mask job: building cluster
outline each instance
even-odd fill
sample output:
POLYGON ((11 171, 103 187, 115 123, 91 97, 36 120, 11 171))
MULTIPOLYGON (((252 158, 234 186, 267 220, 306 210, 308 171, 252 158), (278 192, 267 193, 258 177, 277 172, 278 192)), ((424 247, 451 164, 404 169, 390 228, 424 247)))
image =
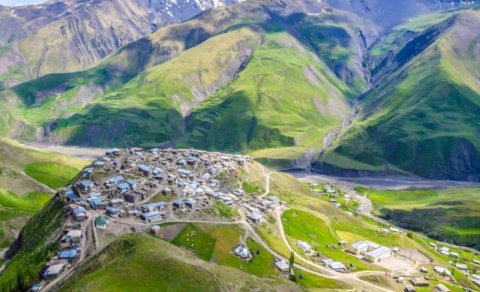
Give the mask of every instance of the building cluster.
POLYGON ((373 242, 364 240, 365 241, 357 241, 349 245, 346 250, 351 253, 358 256, 363 256, 363 260, 364 259, 372 263, 378 263, 385 259, 389 258, 393 254, 393 250, 387 247, 379 245, 373 242))
MULTIPOLYGON (((476 259, 466 260, 468 259, 463 259, 465 263, 458 262, 458 260, 462 259, 460 253, 450 250, 450 248, 445 246, 438 247, 434 242, 428 242, 429 246, 433 248, 437 252, 445 256, 452 258, 452 260, 448 263, 459 270, 469 277, 472 282, 480 288, 480 275, 476 274, 474 270, 480 268, 480 261, 476 259), (466 262, 471 261, 471 266, 476 268, 470 269, 466 262)), ((451 277, 450 271, 446 268, 439 266, 435 266, 434 271, 438 273, 445 276, 451 277)))
MULTIPOLYGON (((151 149, 147 151, 140 148, 132 148, 125 150, 113 149, 107 152, 105 156, 98 159, 89 167, 85 168, 80 179, 71 187, 72 191, 68 198, 71 203, 80 205, 87 210, 96 210, 102 212, 110 218, 134 218, 147 223, 160 222, 171 217, 173 213, 177 215, 192 213, 211 207, 214 201, 221 201, 227 205, 231 205, 243 196, 243 190, 232 190, 223 185, 222 181, 218 177, 222 174, 232 174, 240 167, 251 161, 250 157, 238 155, 229 155, 196 150, 158 149, 151 149)), ((104 217, 94 221, 104 228, 107 223, 104 217)))
MULTIPOLYGON (((57 253, 50 259, 41 272, 42 278, 47 281, 54 279, 77 263, 84 248, 82 244, 84 225, 93 223, 97 229, 106 229, 111 220, 132 219, 148 224, 162 221, 172 216, 184 216, 208 208, 216 201, 220 201, 227 205, 239 204, 251 206, 249 217, 253 222, 261 221, 261 211, 272 205, 275 198, 258 202, 252 199, 247 199, 243 190, 229 189, 220 178, 235 173, 238 168, 252 161, 248 156, 213 153, 198 150, 156 149, 145 150, 138 147, 124 150, 113 149, 106 152, 104 156, 96 160, 79 174, 74 183, 66 188, 60 197, 64 204, 68 217, 64 225, 64 233, 57 253)), ((152 230, 159 226, 151 226, 152 230)), ((41 287, 37 283, 35 287, 41 287)))

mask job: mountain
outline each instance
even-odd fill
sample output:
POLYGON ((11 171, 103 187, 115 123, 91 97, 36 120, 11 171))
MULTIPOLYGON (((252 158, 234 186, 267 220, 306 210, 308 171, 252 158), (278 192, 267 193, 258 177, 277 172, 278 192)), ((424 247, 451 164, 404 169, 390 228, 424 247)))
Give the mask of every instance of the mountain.
POLYGON ((401 0, 397 1, 379 0, 361 0, 357 1, 347 0, 326 0, 326 3, 331 7, 337 9, 350 11, 362 17, 370 19, 387 31, 411 18, 442 9, 455 8, 474 3, 477 1, 459 0, 401 0))
POLYGON ((243 151, 284 146, 293 146, 303 149, 321 144, 326 133, 340 124, 350 111, 349 104, 355 95, 367 87, 361 66, 361 61, 368 45, 374 42, 376 32, 360 19, 348 13, 321 13, 322 5, 315 1, 293 1, 287 5, 280 1, 264 1, 260 3, 247 2, 207 11, 187 22, 160 29, 148 37, 129 44, 94 68, 83 72, 49 75, 11 88, 1 94, 5 107, 13 110, 5 117, 3 133, 19 139, 36 139, 58 143, 108 146, 120 141, 124 145, 143 145, 174 144, 216 150, 243 151), (358 27, 365 27, 359 34, 358 27))
POLYGON ((195 1, 143 0, 111 1, 89 0, 72 0, 68 1, 50 1, 44 4, 23 6, 10 8, 0 6, 0 23, 4 29, 0 33, 0 62, 0 86, 7 87, 22 81, 33 79, 50 73, 69 72, 84 70, 96 65, 103 59, 120 48, 151 33, 159 28, 168 24, 184 21, 205 10, 222 5, 231 4, 233 0, 218 1, 208 0, 195 1))
POLYGON ((480 142, 477 134, 480 128, 476 118, 479 114, 480 96, 480 52, 479 34, 480 24, 480 14, 477 8, 450 14, 436 15, 409 24, 411 28, 416 26, 418 30, 405 28, 395 40, 387 40, 386 46, 392 48, 380 62, 373 62, 372 79, 372 88, 361 97, 359 112, 352 125, 341 134, 335 145, 329 149, 314 167, 326 170, 336 163, 347 169, 361 169, 385 172, 393 171, 410 173, 425 177, 435 178, 476 181, 480 179, 480 167, 478 163, 480 155, 480 142))

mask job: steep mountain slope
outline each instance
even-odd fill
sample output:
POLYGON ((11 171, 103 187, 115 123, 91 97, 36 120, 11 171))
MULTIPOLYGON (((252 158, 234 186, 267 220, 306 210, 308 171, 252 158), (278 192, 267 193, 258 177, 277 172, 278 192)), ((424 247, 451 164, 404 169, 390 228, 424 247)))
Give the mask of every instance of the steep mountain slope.
POLYGON ((2 31, 5 47, 0 50, 0 86, 7 87, 20 81, 28 80, 52 73, 84 70, 97 64, 107 56, 124 46, 147 35, 166 24, 184 21, 207 9, 221 5, 234 3, 234 0, 216 1, 209 0, 197 1, 142 0, 138 1, 132 0, 123 1, 74 0, 66 2, 57 1, 41 5, 29 6, 18 8, 3 8, 0 12, 0 23, 4 23, 8 29, 2 31), (15 29, 15 23, 20 27, 15 29))
POLYGON ((361 110, 356 121, 339 139, 334 147, 327 152, 315 166, 321 169, 329 169, 333 165, 348 169, 364 169, 388 172, 394 169, 426 177, 471 180, 478 180, 480 176, 480 167, 478 163, 480 155, 480 142, 477 134, 480 128, 477 118, 480 111, 480 70, 480 45, 479 41, 480 23, 480 15, 478 10, 467 10, 459 13, 418 33, 409 31, 409 39, 405 42, 405 35, 400 37, 404 44, 395 51, 391 51, 388 55, 373 71, 374 87, 362 97, 361 110))
POLYGON ((262 1, 262 3, 247 2, 206 12, 188 22, 160 29, 149 37, 130 44, 91 70, 77 73, 50 75, 12 88, 0 94, 5 107, 12 109, 11 114, 3 117, 4 133, 22 139, 37 139, 62 143, 96 145, 122 144, 127 145, 155 145, 174 142, 180 145, 223 150, 240 151, 281 146, 318 147, 328 131, 338 126, 349 112, 348 100, 367 86, 361 66, 361 61, 368 45, 374 42, 376 31, 354 16, 346 13, 326 13, 311 15, 307 13, 321 11, 321 5, 316 2, 300 1, 285 4, 280 1, 262 1), (206 133, 206 139, 199 137, 206 133))
POLYGON ((15 239, 23 226, 30 217, 41 209, 46 202, 51 199, 54 193, 54 188, 59 185, 63 186, 65 182, 71 180, 86 163, 86 161, 42 151, 29 147, 20 144, 10 140, 0 138, 0 159, 1 163, 0 170, 0 250, 4 251, 15 239))
POLYGON ((420 15, 424 13, 432 12, 438 10, 448 8, 453 8, 471 4, 479 1, 459 0, 399 0, 395 1, 381 0, 363 0, 359 1, 343 0, 326 0, 326 3, 333 8, 351 11, 358 15, 372 20, 387 31, 393 27, 402 23, 409 19, 420 15))

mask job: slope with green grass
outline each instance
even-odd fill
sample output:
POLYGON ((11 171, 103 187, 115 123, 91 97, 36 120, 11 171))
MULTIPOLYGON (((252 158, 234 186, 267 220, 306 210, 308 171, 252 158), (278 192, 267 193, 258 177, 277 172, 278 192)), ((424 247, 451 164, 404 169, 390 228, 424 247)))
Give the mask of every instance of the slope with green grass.
MULTIPOLYGON (((279 1, 264 1, 260 3, 251 1, 208 11, 189 21, 161 29, 150 36, 126 46, 96 67, 88 71, 47 76, 21 84, 1 93, 0 103, 11 112, 0 121, 0 130, 3 134, 26 140, 38 139, 57 143, 110 146, 114 140, 116 146, 174 144, 197 148, 244 152, 268 148, 262 158, 268 159, 275 153, 291 149, 301 157, 304 152, 323 147, 323 139, 328 132, 339 127, 348 113, 350 100, 367 85, 359 65, 367 43, 355 37, 357 24, 368 27, 350 15, 330 13, 325 17, 309 14, 302 1, 293 1, 286 6, 279 1)), ((292 159, 287 157, 283 163, 288 165, 292 159)), ((371 42, 373 32, 368 34, 371 42)))
POLYGON ((70 180, 74 178, 79 171, 88 162, 68 156, 48 152, 26 146, 10 140, 1 138, 0 141, 0 160, 2 165, 0 167, 0 248, 7 248, 18 236, 22 228, 29 218, 39 212, 42 208, 52 197, 55 190, 67 185, 70 180))
POLYGON ((146 290, 183 291, 194 289, 202 291, 244 291, 254 289, 278 291, 284 290, 293 291, 300 290, 293 284, 279 278, 274 279, 260 278, 246 274, 236 269, 218 266, 212 263, 205 262, 165 241, 142 235, 127 235, 106 247, 102 252, 83 263, 73 277, 66 282, 59 291, 138 291, 138 289, 146 290))
POLYGON ((376 213, 386 219, 390 220, 396 224, 405 228, 421 231, 431 237, 441 240, 474 247, 478 249, 480 246, 480 189, 456 189, 434 190, 412 190, 390 191, 358 188, 359 192, 367 194, 374 205, 376 213))
POLYGON ((362 98, 359 114, 351 126, 340 134, 336 142, 314 166, 319 169, 337 169, 340 173, 351 170, 370 170, 387 173, 392 172, 405 172, 431 178, 444 178, 462 180, 478 180, 480 176, 480 141, 476 134, 480 127, 476 118, 480 112, 479 66, 480 62, 478 35, 480 28, 480 13, 474 9, 456 14, 441 22, 414 34, 393 56, 387 57, 375 68, 379 73, 373 76, 376 83, 362 98), (350 165, 337 163, 344 160, 351 161, 350 165))

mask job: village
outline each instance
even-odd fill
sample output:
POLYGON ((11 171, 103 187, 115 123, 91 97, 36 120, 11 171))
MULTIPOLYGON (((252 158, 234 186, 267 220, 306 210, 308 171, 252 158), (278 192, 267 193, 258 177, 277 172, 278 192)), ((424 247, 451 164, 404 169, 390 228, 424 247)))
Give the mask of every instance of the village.
MULTIPOLYGON (((249 195, 238 185, 234 185, 226 178, 234 175, 241 168, 252 162, 252 158, 248 156, 217 153, 195 150, 130 148, 122 150, 114 149, 108 151, 81 172, 59 197, 68 215, 65 221, 59 250, 46 264, 41 273, 43 281, 34 285, 31 290, 37 291, 71 273, 76 265, 90 254, 92 247, 98 246, 98 231, 112 228, 111 224, 129 226, 129 232, 144 232, 158 235, 162 224, 185 222, 207 222, 218 223, 232 221, 254 226, 262 223, 273 214, 287 209, 284 203, 276 196, 269 194, 268 188, 262 196, 249 195), (212 218, 209 211, 219 205, 236 210, 241 218, 212 218)), ((339 241, 338 246, 342 251, 367 262, 393 272, 396 282, 402 284, 405 291, 411 292, 416 291, 415 287, 424 287, 429 286, 427 271, 421 264, 430 264, 431 260, 421 253, 404 250, 397 247, 387 247, 368 240, 359 240, 350 242, 339 241)), ((310 260, 315 260, 321 265, 322 269, 334 272, 337 276, 354 274, 350 266, 346 263, 333 258, 322 256, 308 243, 298 239, 295 244, 297 249, 310 260)), ((338 208, 344 207, 341 203, 352 198, 327 183, 321 193, 329 203, 338 208)), ((253 259, 252 253, 245 244, 240 243, 231 251, 234 255, 246 261, 253 259)), ((274 266, 285 275, 292 273, 292 267, 287 260, 276 255, 274 266)), ((451 276, 448 268, 435 265, 434 272, 447 278, 451 276)), ((389 227, 378 231, 385 233, 401 233, 405 231, 395 227, 389 227)), ((451 290, 441 284, 434 286, 435 291, 447 292, 451 290)), ((440 253, 449 252, 444 248, 435 248, 440 253)), ((469 272, 465 265, 460 264, 459 269, 469 272)), ((318 185, 314 184, 309 186, 314 190, 318 190, 318 185)), ((448 255, 455 258, 455 252, 448 255)))
MULTIPOLYGON (((247 156, 222 154, 193 150, 159 149, 155 148, 145 151, 141 148, 133 148, 124 150, 114 149, 108 151, 80 173, 74 184, 67 187, 61 198, 68 214, 59 251, 45 266, 41 277, 46 281, 51 281, 69 270, 85 257, 87 247, 93 243, 97 229, 107 229, 111 221, 121 222, 147 230, 151 233, 158 233, 160 223, 190 221, 207 221, 205 211, 219 203, 225 206, 241 209, 248 222, 252 224, 260 223, 265 217, 264 213, 282 204, 276 196, 269 196, 262 199, 246 195, 243 189, 230 187, 221 177, 235 173, 240 168, 253 160, 247 156)), ((235 254, 243 259, 251 258, 250 251, 240 244, 235 250, 235 254)), ((38 291, 44 286, 37 284, 31 290, 38 291)))

